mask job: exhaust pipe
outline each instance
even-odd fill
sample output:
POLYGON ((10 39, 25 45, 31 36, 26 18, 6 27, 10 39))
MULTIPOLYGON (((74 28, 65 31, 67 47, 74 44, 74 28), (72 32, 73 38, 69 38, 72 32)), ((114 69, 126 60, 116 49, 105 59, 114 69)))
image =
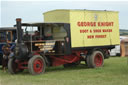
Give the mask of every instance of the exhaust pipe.
POLYGON ((23 35, 23 30, 21 28, 21 19, 19 18, 16 19, 17 35, 17 41, 14 54, 15 54, 16 59, 22 59, 26 58, 26 57, 28 53, 28 49, 26 45, 24 44, 22 39, 23 35))
POLYGON ((22 38, 23 34, 23 30, 21 28, 21 18, 17 18, 16 20, 17 32, 17 43, 19 44, 23 42, 22 38))

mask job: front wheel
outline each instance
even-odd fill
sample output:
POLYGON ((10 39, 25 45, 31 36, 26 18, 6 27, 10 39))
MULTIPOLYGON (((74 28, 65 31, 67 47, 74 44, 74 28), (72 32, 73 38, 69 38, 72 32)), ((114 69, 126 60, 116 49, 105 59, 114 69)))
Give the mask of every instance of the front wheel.
POLYGON ((91 53, 88 57, 87 55, 87 63, 88 67, 92 68, 101 67, 103 66, 104 62, 104 56, 102 52, 100 51, 93 51, 92 54, 91 53))
POLYGON ((18 64, 16 63, 14 58, 10 58, 8 62, 8 69, 9 73, 14 74, 19 73, 17 72, 22 72, 23 70, 24 69, 20 69, 18 68, 18 64))
POLYGON ((43 57, 39 55, 35 55, 29 60, 28 65, 28 69, 31 74, 34 75, 40 74, 45 72, 45 70, 46 66, 45 61, 43 57))

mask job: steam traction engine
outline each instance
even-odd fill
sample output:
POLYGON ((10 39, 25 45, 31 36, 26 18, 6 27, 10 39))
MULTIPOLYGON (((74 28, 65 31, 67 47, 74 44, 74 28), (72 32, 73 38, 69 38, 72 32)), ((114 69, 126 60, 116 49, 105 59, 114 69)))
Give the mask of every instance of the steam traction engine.
POLYGON ((21 19, 17 18, 19 19, 16 19, 17 25, 16 23, 17 31, 17 41, 16 46, 14 52, 14 57, 10 58, 9 61, 8 65, 8 69, 11 74, 15 74, 24 70, 24 69, 28 69, 30 73, 34 75, 44 73, 45 71, 46 66, 57 66, 64 65, 64 67, 66 67, 79 64, 81 60, 82 61, 85 61, 87 64, 89 68, 91 68, 102 67, 104 63, 104 58, 108 58, 109 57, 109 53, 108 50, 112 48, 113 48, 113 46, 109 46, 93 47, 89 47, 85 48, 85 47, 75 49, 71 47, 71 39, 70 24, 66 23, 21 23, 21 19), (26 32, 24 33, 23 34, 23 29, 26 32))

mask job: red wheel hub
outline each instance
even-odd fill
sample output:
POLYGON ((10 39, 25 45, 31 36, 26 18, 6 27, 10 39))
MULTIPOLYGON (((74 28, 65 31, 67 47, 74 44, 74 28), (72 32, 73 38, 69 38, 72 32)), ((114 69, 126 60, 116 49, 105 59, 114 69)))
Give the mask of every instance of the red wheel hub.
POLYGON ((103 66, 102 65, 103 63, 103 59, 101 54, 99 53, 98 53, 95 55, 94 62, 96 66, 97 67, 103 66))
POLYGON ((33 64, 34 71, 37 73, 41 73, 43 69, 43 61, 40 59, 36 59, 33 64))

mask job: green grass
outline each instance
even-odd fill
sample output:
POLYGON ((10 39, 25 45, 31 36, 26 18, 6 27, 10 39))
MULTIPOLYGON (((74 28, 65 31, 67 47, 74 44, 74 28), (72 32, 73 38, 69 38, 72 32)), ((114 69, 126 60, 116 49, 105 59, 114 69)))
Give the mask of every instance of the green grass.
POLYGON ((21 73, 16 75, 12 75, 7 72, 4 73, 1 69, 0 72, 0 85, 128 85, 128 64, 126 56, 125 58, 116 57, 112 57, 110 58, 105 60, 104 62, 104 66, 102 68, 90 69, 86 67, 88 66, 80 65, 76 67, 70 68, 64 68, 63 66, 57 67, 53 67, 47 68, 45 74, 38 75, 34 76, 29 74, 28 71, 25 71, 21 73))

